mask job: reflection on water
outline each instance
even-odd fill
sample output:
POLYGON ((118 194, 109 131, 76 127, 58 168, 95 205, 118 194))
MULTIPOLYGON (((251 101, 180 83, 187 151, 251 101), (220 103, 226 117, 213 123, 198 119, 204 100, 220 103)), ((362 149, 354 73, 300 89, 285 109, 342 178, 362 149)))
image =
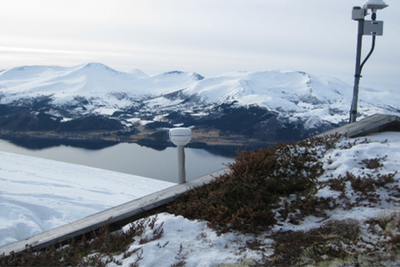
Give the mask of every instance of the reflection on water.
MULTIPOLYGON (((161 151, 135 144, 124 143, 101 145, 96 149, 94 144, 91 142, 89 149, 86 142, 81 142, 82 146, 78 147, 75 141, 73 146, 67 143, 47 143, 43 139, 40 144, 26 141, 27 146, 23 147, 24 142, 19 142, 18 146, 8 141, 0 140, 0 151, 8 152, 54 160, 110 170, 152 178, 173 182, 177 182, 178 173, 177 152, 176 147, 168 147, 161 151)), ((234 161, 233 156, 224 156, 213 154, 203 149, 185 148, 186 162, 186 174, 187 180, 189 180, 211 173, 226 167, 230 163, 234 161)))
POLYGON ((17 146, 34 150, 39 150, 47 148, 55 147, 63 145, 68 146, 81 148, 97 150, 116 145, 119 142, 109 141, 91 141, 89 142, 84 140, 74 139, 76 140, 60 139, 44 139, 38 138, 34 139, 28 138, 18 138, 16 139, 9 140, 9 142, 17 146))

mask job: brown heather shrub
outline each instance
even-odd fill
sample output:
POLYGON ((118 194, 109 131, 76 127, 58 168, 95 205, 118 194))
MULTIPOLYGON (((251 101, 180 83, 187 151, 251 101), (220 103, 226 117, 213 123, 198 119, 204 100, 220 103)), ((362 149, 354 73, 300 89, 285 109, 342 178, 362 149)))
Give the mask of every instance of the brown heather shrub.
MULTIPOLYGON (((361 266, 348 264, 353 256, 348 248, 359 238, 360 232, 358 221, 349 219, 341 221, 331 221, 321 227, 307 231, 291 231, 284 233, 278 233, 274 238, 274 255, 270 258, 265 260, 262 266, 320 266, 319 263, 328 262, 331 260, 339 259, 343 261, 343 266, 361 266)), ((325 265, 322 266, 332 266, 327 264, 325 265)))
POLYGON ((29 248, 27 250, 17 254, 12 253, 8 256, 0 255, 0 266, 106 266, 110 263, 117 265, 123 264, 113 256, 124 253, 123 259, 136 255, 136 260, 130 266, 139 266, 139 262, 142 258, 143 251, 141 247, 135 250, 129 251, 130 244, 133 242, 134 238, 139 238, 139 243, 144 244, 148 242, 160 239, 164 232, 163 227, 163 223, 157 224, 158 217, 154 216, 150 218, 141 219, 131 223, 126 231, 120 231, 110 232, 108 223, 96 231, 94 231, 86 236, 84 235, 78 239, 70 239, 66 245, 56 244, 39 251, 29 248), (145 232, 149 227, 153 231, 150 237, 144 236, 145 232))
POLYGON ((383 175, 379 174, 373 175, 369 174, 362 176, 356 176, 350 173, 346 173, 347 180, 351 182, 352 187, 355 192, 359 192, 365 195, 367 195, 372 192, 375 192, 377 188, 383 187, 387 185, 395 182, 394 178, 397 173, 398 172, 394 172, 394 173, 385 174, 383 175))
POLYGON ((377 169, 384 166, 383 165, 381 162, 383 159, 383 161, 386 160, 387 156, 379 158, 366 159, 362 160, 362 163, 365 164, 368 169, 377 169))
MULTIPOLYGON (((268 229, 276 223, 275 212, 273 211, 278 205, 280 198, 298 194, 306 195, 314 193, 316 185, 316 178, 323 173, 322 163, 317 160, 321 157, 320 150, 325 150, 332 147, 332 142, 338 140, 341 136, 336 136, 310 138, 297 143, 283 144, 278 144, 270 148, 251 151, 245 151, 239 152, 235 162, 229 165, 230 171, 209 184, 196 188, 177 198, 168 208, 169 212, 192 219, 206 220, 217 229, 223 232, 232 229, 244 232, 256 232, 268 229)), ((306 199, 314 200, 310 196, 306 199)), ((309 208, 308 204, 303 206, 309 208)))

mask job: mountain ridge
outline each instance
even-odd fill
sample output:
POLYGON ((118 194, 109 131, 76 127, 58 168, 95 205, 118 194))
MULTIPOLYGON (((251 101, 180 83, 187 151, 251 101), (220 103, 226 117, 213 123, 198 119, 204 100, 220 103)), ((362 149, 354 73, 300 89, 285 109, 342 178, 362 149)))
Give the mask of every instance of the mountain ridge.
MULTIPOLYGON (((145 139, 165 143, 167 136, 160 134, 154 136, 158 131, 177 126, 194 126, 202 132, 217 130, 219 138, 229 138, 235 136, 243 140, 254 140, 258 142, 295 141, 347 123, 352 95, 352 86, 334 78, 320 76, 299 71, 283 71, 231 72, 211 77, 205 77, 193 72, 172 71, 150 76, 137 69, 131 73, 117 71, 101 63, 87 63, 72 67, 46 66, 25 66, 17 67, 0 72, 0 130, 15 131, 40 131, 75 132, 90 131, 91 127, 96 131, 118 131, 126 137, 142 132, 142 136, 131 139, 145 139), (90 118, 95 119, 104 127, 94 127, 95 123, 89 123, 90 118)), ((378 113, 399 115, 400 111, 400 94, 396 92, 388 92, 361 88, 359 98, 359 119, 378 113)))

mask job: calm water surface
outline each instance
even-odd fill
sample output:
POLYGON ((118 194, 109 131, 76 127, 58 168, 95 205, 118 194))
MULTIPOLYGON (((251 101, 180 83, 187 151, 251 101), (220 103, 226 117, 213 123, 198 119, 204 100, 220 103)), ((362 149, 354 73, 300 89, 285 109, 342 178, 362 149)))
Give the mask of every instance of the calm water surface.
MULTIPOLYGON (((30 149, 15 145, 9 141, 0 139, 0 151, 15 153, 30 156, 83 165, 93 167, 136 175, 172 182, 178 182, 178 174, 177 151, 176 147, 168 147, 162 150, 157 150, 147 147, 135 144, 121 143, 108 147, 100 149, 88 149, 62 145, 39 149, 30 149)), ((202 149, 185 148, 186 170, 187 181, 219 170, 225 168, 227 164, 234 161, 233 157, 216 155, 202 149)))

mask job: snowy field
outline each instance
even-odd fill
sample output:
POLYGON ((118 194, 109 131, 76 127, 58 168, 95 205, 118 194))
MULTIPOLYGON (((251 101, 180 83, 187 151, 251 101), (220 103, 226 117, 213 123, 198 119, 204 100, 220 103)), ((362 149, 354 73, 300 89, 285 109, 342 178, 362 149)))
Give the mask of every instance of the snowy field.
POLYGON ((90 215, 144 196, 176 184, 163 181, 93 168, 10 153, 0 152, 0 246, 17 241, 90 215))
MULTIPOLYGON (((0 244, 3 245, 75 220, 91 214, 173 185, 165 182, 73 165, 5 153, 0 153, 0 244)), ((268 257, 273 254, 271 233, 289 230, 307 230, 318 227, 331 220, 355 219, 360 221, 390 213, 399 212, 400 198, 388 194, 389 189, 381 188, 377 191, 380 201, 366 205, 356 199, 357 195, 350 187, 346 189, 346 196, 353 204, 352 208, 338 207, 327 212, 329 216, 326 220, 310 216, 295 226, 284 220, 268 232, 257 236, 245 235, 234 232, 218 235, 203 221, 193 221, 166 213, 158 214, 157 225, 163 224, 164 234, 160 239, 142 244, 137 240, 130 245, 130 251, 140 248, 142 252, 141 266, 170 266, 178 261, 180 256, 186 262, 186 266, 214 266, 221 264, 245 262, 253 259, 260 260, 263 255, 268 257), (258 240, 264 244, 264 250, 252 251, 245 241, 258 240)), ((382 174, 396 173, 394 183, 390 185, 391 190, 399 190, 400 182, 400 159, 400 132, 387 132, 359 138, 344 139, 334 148, 327 151, 322 160, 326 172, 318 179, 322 182, 333 177, 344 176, 348 171, 356 176, 371 174, 378 171, 382 174), (382 166, 377 169, 365 169, 364 159, 382 158, 382 166)), ((339 192, 323 186, 316 195, 339 200, 339 192)), ((378 241, 378 237, 369 232, 367 224, 361 230, 362 239, 371 244, 378 241)), ((124 266, 128 266, 137 259, 136 255, 126 258, 118 254, 116 257, 124 266)), ((145 234, 152 235, 150 229, 145 234)))

